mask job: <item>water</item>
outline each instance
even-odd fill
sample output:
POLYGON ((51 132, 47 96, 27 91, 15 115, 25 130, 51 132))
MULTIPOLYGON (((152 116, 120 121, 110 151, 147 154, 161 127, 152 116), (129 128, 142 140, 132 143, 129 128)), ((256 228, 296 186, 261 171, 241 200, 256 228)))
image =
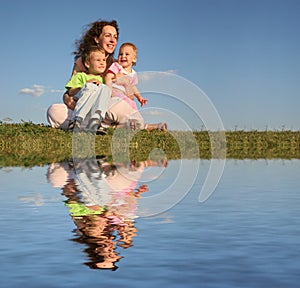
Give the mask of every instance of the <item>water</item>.
MULTIPOLYGON (((205 203, 197 202, 210 161, 201 161, 198 177, 182 200, 156 215, 135 218, 141 211, 141 203, 143 199, 157 195, 172 184, 182 164, 194 166, 195 160, 173 160, 166 163, 152 163, 155 167, 131 166, 127 164, 119 167, 126 174, 125 181, 116 180, 113 194, 102 187, 101 197, 87 189, 85 194, 77 188, 87 184, 83 167, 76 166, 77 187, 72 180, 74 169, 68 171, 69 164, 35 167, 28 169, 17 167, 0 169, 0 215, 1 219, 0 246, 1 267, 0 274, 0 287, 88 287, 92 285, 96 287, 284 287, 299 287, 300 273, 300 225, 299 160, 227 160, 224 172, 216 189, 205 203), (88 215, 84 202, 94 206, 95 215, 88 215), (134 193, 141 184, 143 189, 139 199, 134 193), (102 213, 100 205, 106 205, 108 214, 102 213), (72 215, 71 204, 75 204, 72 215), (130 187, 125 194, 124 187, 130 187), (80 217, 75 214, 85 214, 80 217)), ((89 168, 88 178, 94 186, 96 178, 102 179, 93 166, 89 168)), ((105 172, 107 177, 114 177, 118 171, 107 166, 105 172)), ((173 189, 176 194, 186 183, 178 184, 173 189)))

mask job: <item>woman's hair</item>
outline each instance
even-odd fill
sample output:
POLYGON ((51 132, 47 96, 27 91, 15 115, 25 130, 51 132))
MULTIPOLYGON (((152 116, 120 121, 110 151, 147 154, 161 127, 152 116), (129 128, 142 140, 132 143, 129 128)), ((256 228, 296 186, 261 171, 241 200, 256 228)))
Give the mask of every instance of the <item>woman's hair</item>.
POLYGON ((103 20, 98 20, 87 25, 81 38, 75 41, 76 52, 75 50, 72 54, 79 55, 80 55, 84 49, 85 49, 89 46, 93 45, 97 45, 96 41, 95 43, 95 38, 98 38, 101 34, 104 26, 112 26, 116 29, 117 35, 118 38, 119 36, 119 30, 118 25, 116 20, 109 21, 103 20))

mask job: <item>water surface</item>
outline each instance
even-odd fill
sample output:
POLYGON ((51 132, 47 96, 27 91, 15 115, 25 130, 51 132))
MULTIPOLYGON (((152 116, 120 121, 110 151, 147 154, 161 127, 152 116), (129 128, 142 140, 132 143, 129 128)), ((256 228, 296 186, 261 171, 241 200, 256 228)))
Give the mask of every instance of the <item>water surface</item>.
MULTIPOLYGON (((101 196, 91 192, 84 194, 74 183, 73 166, 68 172, 69 162, 27 169, 16 167, 8 167, 0 169, 0 206, 1 228, 0 253, 2 265, 0 276, 0 287, 84 287, 91 286, 128 287, 232 287, 299 287, 300 276, 300 227, 299 160, 227 160, 223 175, 214 193, 203 203, 198 202, 199 193, 209 166, 209 161, 201 161, 199 175, 184 199, 169 209, 151 217, 138 217, 139 203, 143 197, 151 197, 173 183, 183 161, 187 164, 192 160, 173 160, 166 163, 154 163, 152 168, 127 164, 122 167, 133 177, 125 177, 129 182, 116 181, 113 194, 101 186, 101 196), (95 214, 89 214, 85 206, 94 207, 95 214), (104 214, 100 207, 108 207, 104 214)), ((94 186, 99 173, 90 166, 88 177, 94 186)), ((111 177, 114 169, 106 168, 106 177, 111 177)), ((81 179, 85 184, 86 172, 81 179)), ((77 174, 83 171, 76 167, 77 174)))

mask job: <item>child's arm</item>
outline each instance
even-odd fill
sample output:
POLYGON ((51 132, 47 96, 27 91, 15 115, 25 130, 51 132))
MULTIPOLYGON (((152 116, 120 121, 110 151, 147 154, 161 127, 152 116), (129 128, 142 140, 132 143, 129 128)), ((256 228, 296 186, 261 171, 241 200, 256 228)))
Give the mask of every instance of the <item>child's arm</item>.
POLYGON ((92 83, 96 85, 98 85, 102 84, 102 82, 95 78, 91 79, 86 81, 88 82, 85 83, 92 83))
MULTIPOLYGON (((110 65, 110 66, 107 70, 107 71, 104 77, 105 83, 107 85, 111 87, 112 87, 112 83, 116 81, 117 76, 120 76, 120 74, 122 67, 116 62, 115 62, 110 65)), ((122 85, 121 83, 120 85, 122 85)))
POLYGON ((133 99, 133 93, 132 86, 130 83, 130 79, 125 75, 121 73, 116 74, 112 73, 114 72, 108 71, 105 77, 105 84, 111 87, 112 87, 112 83, 114 83, 117 85, 123 86, 124 87, 126 91, 126 95, 132 95, 132 101, 133 99))
POLYGON ((112 82, 113 82, 115 78, 115 74, 109 71, 108 71, 105 76, 104 78, 105 82, 105 84, 109 86, 110 87, 112 87, 112 82))
POLYGON ((69 90, 65 92, 63 96, 63 100, 65 104, 69 109, 74 110, 76 103, 78 100, 78 99, 75 95, 79 92, 80 88, 70 88, 69 90))
POLYGON ((63 96, 63 100, 65 104, 69 109, 74 110, 76 103, 78 100, 78 98, 74 96, 81 90, 82 84, 81 86, 82 77, 81 73, 76 73, 78 74, 73 75, 69 81, 65 84, 66 91, 63 96))
POLYGON ((142 97, 136 86, 132 86, 133 93, 136 98, 140 104, 142 108, 146 103, 147 105, 148 100, 142 97))

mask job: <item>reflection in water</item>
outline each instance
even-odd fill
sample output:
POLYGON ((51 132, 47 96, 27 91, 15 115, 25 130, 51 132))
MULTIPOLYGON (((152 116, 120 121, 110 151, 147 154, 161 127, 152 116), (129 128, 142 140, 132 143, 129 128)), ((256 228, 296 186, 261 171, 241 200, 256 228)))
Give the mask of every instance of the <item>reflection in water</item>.
POLYGON ((62 187, 62 193, 67 199, 65 203, 76 226, 75 232, 77 236, 73 240, 79 243, 88 245, 84 251, 88 254, 89 261, 84 264, 93 269, 106 269, 117 270, 116 262, 123 258, 116 250, 119 247, 126 249, 133 245, 133 238, 137 235, 137 231, 134 220, 136 217, 137 203, 142 194, 148 191, 147 185, 139 185, 138 181, 140 178, 146 166, 167 166, 167 160, 154 161, 150 160, 143 162, 117 163, 112 164, 107 162, 105 158, 94 159, 77 159, 73 162, 54 163, 49 166, 47 178, 49 182, 55 187, 62 187))

